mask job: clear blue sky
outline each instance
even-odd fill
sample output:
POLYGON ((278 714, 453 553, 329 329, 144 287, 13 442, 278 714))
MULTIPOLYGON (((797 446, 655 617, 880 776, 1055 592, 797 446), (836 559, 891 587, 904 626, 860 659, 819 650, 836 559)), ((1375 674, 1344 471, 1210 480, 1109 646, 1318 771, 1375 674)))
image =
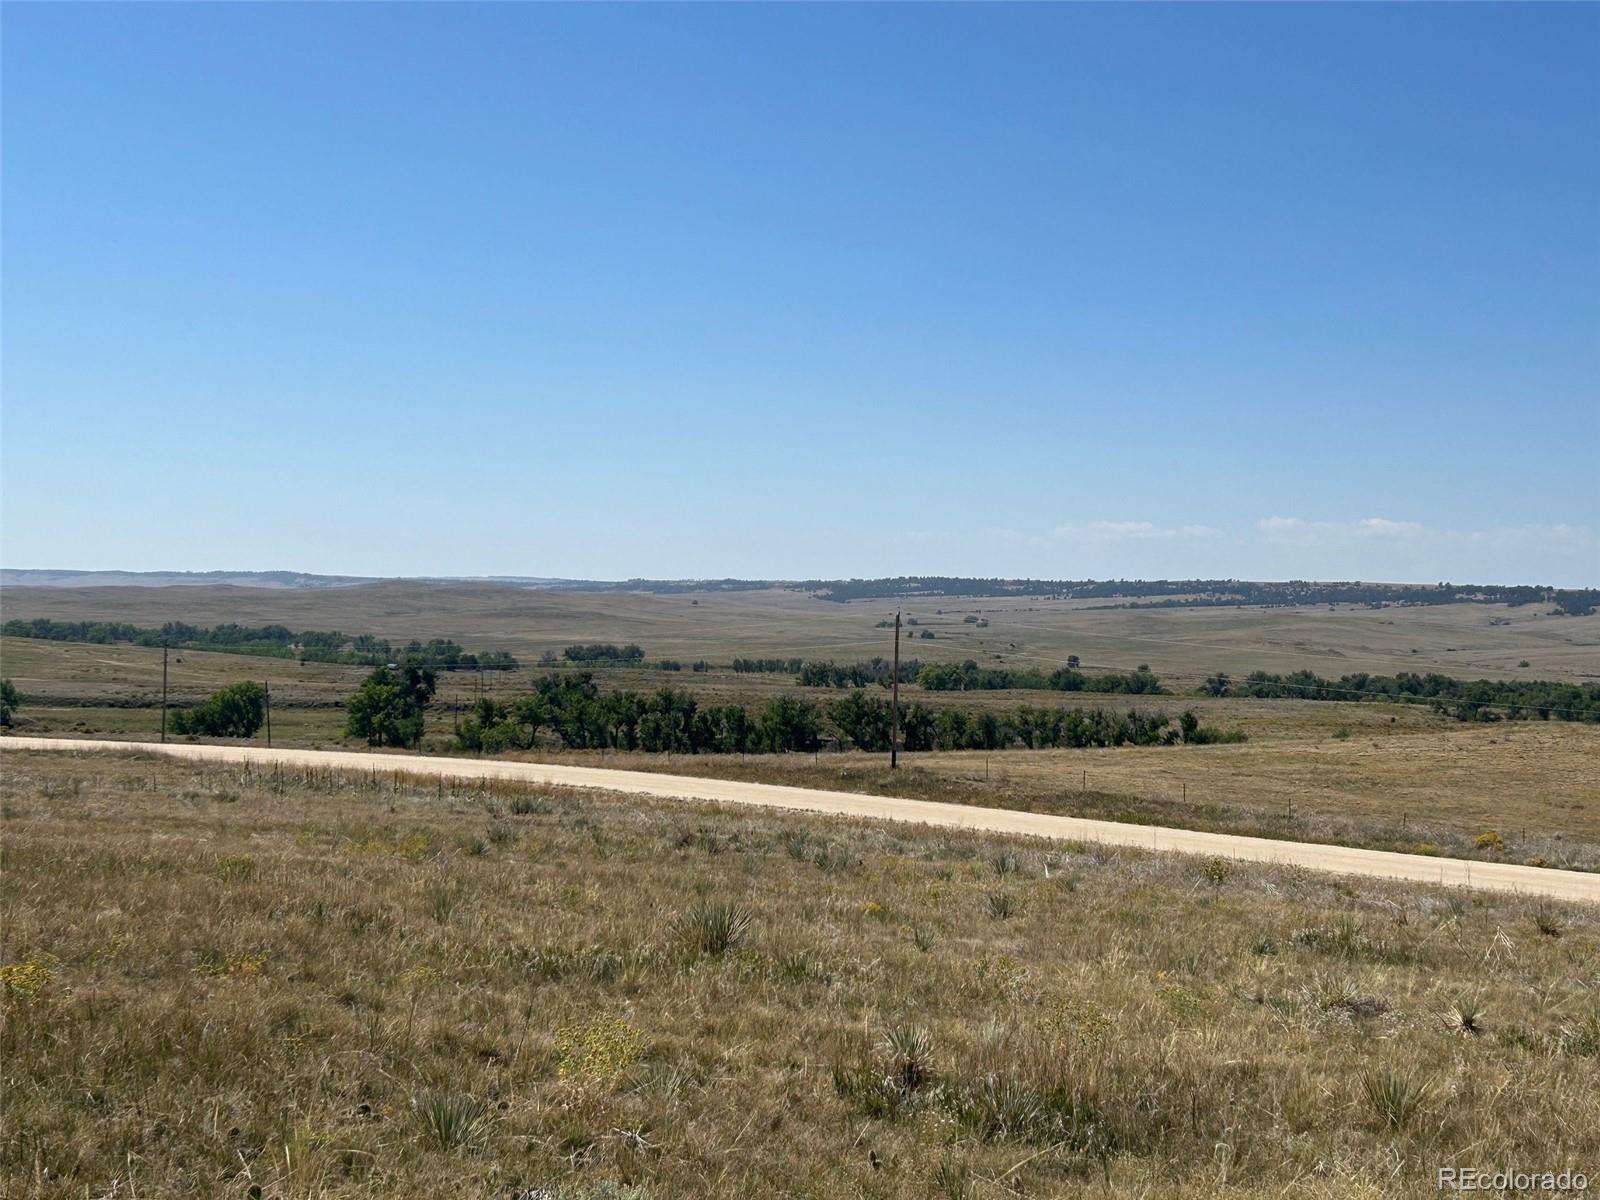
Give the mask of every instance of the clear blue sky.
POLYGON ((3 564, 138 569, 276 568, 378 574, 829 576, 901 573, 1297 577, 1600 584, 1600 7, 1589 5, 905 6, 7 5, 3 9, 3 564))

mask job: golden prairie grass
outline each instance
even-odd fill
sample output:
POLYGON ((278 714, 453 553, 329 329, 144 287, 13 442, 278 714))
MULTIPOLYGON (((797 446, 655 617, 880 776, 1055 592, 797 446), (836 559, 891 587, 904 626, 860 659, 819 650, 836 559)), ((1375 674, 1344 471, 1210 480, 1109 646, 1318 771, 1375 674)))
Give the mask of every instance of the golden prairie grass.
MULTIPOLYGON (((1396 730, 1375 710, 1390 706, 1306 703, 1336 711, 1312 715, 1337 726, 1341 714, 1362 736, 1341 738, 1308 723, 1298 728, 1272 713, 1262 720, 1283 722, 1276 729, 1241 745, 1061 750, 954 751, 902 754, 900 771, 889 772, 886 754, 854 753, 690 757, 616 753, 543 753, 544 760, 714 776, 1263 836, 1413 852, 1424 846, 1451 856, 1591 870, 1600 869, 1600 727, 1560 722, 1508 722, 1480 726, 1438 717, 1396 730)), ((1258 707, 1296 702, 1256 701, 1258 707)))
POLYGON ((260 589, 229 587, 5 588, 7 617, 126 621, 152 627, 173 619, 199 624, 234 622, 371 633, 397 641, 450 637, 471 648, 508 650, 529 661, 574 642, 638 642, 651 658, 730 660, 734 655, 856 659, 889 654, 889 643, 877 622, 900 608, 936 637, 908 642, 906 652, 927 661, 958 661, 971 656, 985 665, 1059 666, 1073 653, 1090 666, 1127 669, 1142 661, 1192 688, 1208 672, 1288 671, 1306 667, 1332 677, 1347 672, 1437 671, 1460 677, 1580 679, 1600 676, 1600 617, 1549 616, 1545 606, 1455 605, 1373 609, 1358 605, 1271 608, 1119 609, 1032 597, 865 601, 839 604, 783 590, 667 595, 538 591, 483 584, 389 581, 353 587, 317 589, 260 589), (975 613, 990 623, 983 628, 965 622, 975 613))
POLYGON ((448 789, 334 775, 309 783, 128 755, 9 754, 4 755, 0 939, 7 988, 0 1010, 0 1195, 438 1196, 731 1197, 763 1195, 888 1197, 1054 1195, 1081 1185, 1109 1196, 1428 1196, 1435 1166, 1593 1167, 1600 1152, 1600 944, 1594 912, 1483 896, 1096 848, 509 787, 448 789))
MULTIPOLYGON (((1427 845, 1452 855, 1590 869, 1600 866, 1600 727, 1568 722, 1463 723, 1413 705, 1007 692, 926 694, 907 688, 907 701, 964 706, 1038 704, 1160 709, 1170 714, 1192 707, 1205 723, 1246 732, 1251 740, 1239 745, 906 754, 899 779, 885 771, 887 756, 850 753, 732 758, 564 752, 548 744, 534 758, 917 796, 916 797, 1408 851, 1427 845)), ((845 694, 831 689, 797 689, 787 677, 624 671, 601 672, 604 687, 648 688, 666 682, 691 689, 702 701, 759 704, 777 694, 799 695, 822 704, 845 694)), ((47 706, 29 702, 22 711, 24 732, 155 740, 160 710, 148 707, 47 706)), ((318 747, 344 746, 344 714, 328 692, 308 707, 274 704, 274 745, 318 747)), ((431 710, 424 752, 453 752, 449 701, 431 710)), ((495 695, 519 694, 533 687, 527 671, 489 680, 495 695)), ((209 657, 294 670, 293 663, 214 654, 209 657)), ((445 678, 446 693, 474 686, 472 679, 445 678)))
MULTIPOLYGON (((1203 719, 1253 732, 1242 745, 1077 750, 915 753, 902 755, 903 771, 891 777, 885 754, 839 753, 773 756, 674 756, 602 752, 565 752, 549 746, 527 757, 584 765, 604 765, 884 794, 1398 850, 1582 869, 1600 866, 1600 728, 1561 721, 1466 724, 1405 707, 1392 725, 1383 705, 1277 701, 1221 701, 1203 719)), ((147 708, 28 708, 26 733, 155 740, 159 714, 147 708)), ((344 747, 341 709, 274 709, 275 746, 344 747)), ((453 753, 448 714, 432 713, 424 752, 453 753)), ((1153 703, 1171 711, 1189 699, 1159 696, 1153 703)))

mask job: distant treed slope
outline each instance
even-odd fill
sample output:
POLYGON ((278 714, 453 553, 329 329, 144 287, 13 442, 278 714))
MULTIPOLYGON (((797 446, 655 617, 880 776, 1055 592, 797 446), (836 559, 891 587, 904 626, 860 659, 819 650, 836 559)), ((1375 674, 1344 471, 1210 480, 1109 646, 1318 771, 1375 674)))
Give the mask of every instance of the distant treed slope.
MULTIPOLYGON (((929 576, 795 581, 720 579, 594 581, 537 577, 497 576, 493 577, 420 577, 421 582, 479 582, 524 589, 613 593, 683 594, 697 592, 745 592, 779 588, 809 593, 830 601, 1037 596, 1067 599, 1102 599, 1131 607, 1282 606, 1331 603, 1433 605, 1467 602, 1516 604, 1553 603, 1560 612, 1583 616, 1600 609, 1600 589, 1562 589, 1539 585, 1397 584, 1358 581, 1130 580, 1051 580, 929 576)), ((373 577, 327 576, 290 572, 139 572, 0 569, 0 586, 218 585, 284 588, 344 587, 379 581, 373 577)))
POLYGON ((1449 712, 1462 720, 1497 720, 1504 716, 1526 719, 1554 719, 1600 722, 1600 684, 1571 684, 1548 681, 1461 680, 1435 673, 1424 675, 1406 672, 1391 676, 1356 673, 1329 680, 1306 669, 1285 674, 1256 671, 1237 682, 1220 672, 1208 678, 1201 691, 1219 697, 1281 698, 1338 701, 1371 699, 1428 703, 1441 712, 1449 712))
POLYGON ((1263 582, 1236 580, 1114 580, 1104 581, 1026 580, 926 576, 840 581, 812 580, 787 585, 838 602, 863 599, 936 597, 1047 596, 1069 599, 1136 600, 1159 597, 1158 603, 1175 606, 1243 605, 1291 605, 1333 603, 1448 604, 1462 601, 1511 604, 1553 603, 1572 614, 1591 613, 1600 602, 1600 589, 1560 589, 1527 585, 1388 584, 1357 581, 1316 582, 1312 581, 1263 582))
POLYGON ((289 571, 207 571, 203 572, 161 571, 150 572, 36 569, 13 569, 0 569, 0 586, 69 587, 107 586, 231 586, 273 588, 315 588, 352 586, 377 581, 374 577, 320 575, 289 571))
POLYGON ((128 644, 298 659, 302 661, 354 665, 381 665, 392 660, 444 670, 515 670, 520 663, 505 651, 469 652, 451 640, 412 641, 400 647, 370 635, 348 635, 335 631, 307 630, 297 633, 280 624, 257 627, 228 624, 205 628, 172 621, 158 628, 145 628, 126 623, 93 621, 71 622, 37 619, 7 621, 0 630, 5 636, 96 644, 128 644))

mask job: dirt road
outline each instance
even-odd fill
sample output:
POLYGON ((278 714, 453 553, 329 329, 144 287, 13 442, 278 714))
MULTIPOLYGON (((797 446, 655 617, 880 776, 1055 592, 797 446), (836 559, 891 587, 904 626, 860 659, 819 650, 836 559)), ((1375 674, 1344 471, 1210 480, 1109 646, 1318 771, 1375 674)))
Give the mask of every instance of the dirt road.
POLYGON ((428 778, 513 780, 667 798, 785 809, 831 815, 1094 842, 1241 860, 1292 864, 1328 872, 1493 890, 1600 904, 1600 874, 1561 871, 1513 864, 1438 858, 1311 843, 1305 843, 870 795, 612 769, 507 761, 356 752, 25 737, 0 738, 0 753, 22 750, 147 752, 200 761, 393 772, 428 778))

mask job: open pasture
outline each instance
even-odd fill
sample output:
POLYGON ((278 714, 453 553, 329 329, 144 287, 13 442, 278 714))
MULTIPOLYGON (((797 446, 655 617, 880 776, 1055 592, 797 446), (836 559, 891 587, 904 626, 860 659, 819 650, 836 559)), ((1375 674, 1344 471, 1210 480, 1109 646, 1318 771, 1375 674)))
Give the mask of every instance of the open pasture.
MULTIPOLYGON (((1585 680, 1600 678, 1600 616, 1549 616, 1546 607, 1462 604, 1373 609, 1360 606, 1272 608, 1124 609, 1028 597, 921 600, 901 606, 919 625, 905 628, 904 656, 942 662, 973 658, 986 665, 1060 666, 1074 653, 1090 668, 1127 669, 1146 662, 1160 675, 1191 687, 1212 672, 1313 670, 1324 675, 1434 671, 1459 677, 1585 680), (968 615, 990 622, 986 628, 967 621, 968 615)), ((803 657, 852 661, 890 653, 889 631, 875 627, 898 607, 886 599, 838 604, 786 590, 672 595, 554 592, 481 584, 423 584, 398 581, 331 589, 257 589, 233 587, 5 588, 6 617, 125 621, 149 627, 176 619, 202 625, 232 622, 369 633, 397 641, 450 637, 471 649, 507 650, 528 661, 576 642, 637 642, 651 659, 707 660, 724 666, 735 657, 803 657)))
POLYGON ((536 1187, 564 1200, 659 1200, 750 1195, 993 1198, 1087 1189, 1106 1196, 1435 1196, 1433 1167, 1510 1164, 1590 1170, 1600 1152, 1596 914, 1581 908, 1177 857, 565 792, 268 775, 133 756, 4 755, 0 1061, 7 1116, 0 1142, 0 1191, 43 1198, 116 1195, 409 1196, 509 1195, 536 1187))
MULTIPOLYGON (((633 755, 639 768, 731 774, 853 789, 933 789, 940 798, 1402 849, 1436 845, 1445 853, 1472 853, 1476 837, 1494 830, 1512 857, 1594 867, 1600 857, 1600 730, 1561 722, 1469 725, 1408 705, 1012 691, 930 692, 907 686, 906 702, 974 709, 1065 705, 1195 711, 1204 723, 1247 733, 1242 746, 907 754, 908 773, 890 783, 877 755, 833 754, 731 762, 709 756, 669 762, 633 755)), ((533 690, 539 655, 578 641, 637 641, 651 660, 678 659, 683 671, 602 667, 594 673, 603 690, 686 687, 703 703, 761 705, 779 694, 826 703, 845 692, 797 687, 789 674, 734 673, 734 657, 814 657, 850 661, 888 652, 882 602, 836 604, 782 591, 671 596, 543 592, 494 586, 385 583, 340 589, 154 588, 7 588, 6 616, 210 624, 231 621, 374 633, 395 640, 452 637, 471 649, 509 649, 524 661, 518 671, 442 673, 424 750, 449 752, 453 715, 483 693, 504 700, 533 690)), ((1108 610, 1028 599, 909 606, 903 655, 931 661, 987 655, 984 661, 1052 666, 1077 652, 1087 667, 1126 668, 1146 660, 1175 691, 1189 691, 1212 669, 1386 670, 1509 666, 1502 674, 1581 678, 1600 672, 1600 617, 1568 618, 1468 604, 1431 608, 1108 610)), ((28 701, 21 715, 28 732, 152 739, 158 734, 161 652, 151 648, 5 638, 0 657, 28 701)), ((343 743, 342 700, 356 689, 366 669, 186 649, 170 653, 173 703, 192 704, 227 682, 266 680, 274 700, 274 738, 277 745, 334 746, 343 743)))

